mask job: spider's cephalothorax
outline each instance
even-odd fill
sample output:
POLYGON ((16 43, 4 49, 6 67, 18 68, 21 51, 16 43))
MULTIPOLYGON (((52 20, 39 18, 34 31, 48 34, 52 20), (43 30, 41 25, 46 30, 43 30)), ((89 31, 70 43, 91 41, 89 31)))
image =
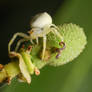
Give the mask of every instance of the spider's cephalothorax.
POLYGON ((48 13, 44 12, 45 13, 36 14, 38 15, 34 16, 32 20, 30 26, 31 24, 31 29, 32 30, 28 31, 29 35, 22 33, 18 33, 14 34, 14 35, 10 42, 9 43, 8 48, 9 54, 11 52, 10 49, 11 46, 17 36, 20 36, 24 38, 20 40, 19 40, 15 49, 15 51, 17 51, 21 43, 25 41, 30 40, 32 44, 34 42, 31 40, 36 39, 37 45, 39 43, 38 40, 39 37, 43 37, 43 45, 42 56, 42 60, 44 60, 45 51, 46 47, 46 35, 50 32, 51 32, 55 34, 59 37, 60 37, 60 38, 62 42, 63 38, 58 31, 58 28, 53 24, 52 23, 52 19, 50 15, 48 13))

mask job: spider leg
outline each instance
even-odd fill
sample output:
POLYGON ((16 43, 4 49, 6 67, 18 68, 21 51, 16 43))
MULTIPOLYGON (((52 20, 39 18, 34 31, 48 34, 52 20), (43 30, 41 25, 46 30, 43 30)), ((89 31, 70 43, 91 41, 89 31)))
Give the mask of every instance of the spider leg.
POLYGON ((32 39, 31 38, 30 41, 33 45, 34 43, 32 39))
POLYGON ((55 29, 59 30, 59 28, 54 24, 49 25, 55 28, 55 29))
POLYGON ((51 26, 53 27, 51 29, 53 30, 51 31, 54 35, 55 33, 61 40, 62 41, 58 44, 61 46, 63 45, 64 46, 58 49, 58 54, 56 56, 57 60, 61 54, 62 50, 64 50, 66 46, 65 45, 64 41, 63 36, 61 36, 59 32, 56 30, 59 30, 59 28, 53 24, 51 26))
POLYGON ((14 41, 17 37, 18 36, 22 37, 26 39, 29 39, 29 36, 23 33, 18 33, 14 34, 14 35, 10 41, 8 45, 8 51, 10 54, 11 45, 12 45, 14 41))
POLYGON ((55 29, 57 28, 50 28, 53 30, 51 32, 56 35, 63 41, 63 39, 64 41, 63 36, 59 35, 61 34, 55 29))
POLYGON ((38 44, 39 43, 38 40, 38 36, 36 39, 36 43, 38 44))
POLYGON ((42 56, 42 60, 44 60, 45 51, 46 47, 46 36, 44 36, 43 39, 43 47, 42 56))
POLYGON ((58 44, 63 47, 57 49, 58 54, 56 56, 57 60, 58 59, 62 52, 66 47, 65 43, 61 41, 61 42, 58 44), (62 46, 62 45, 63 45, 64 46, 62 46))
POLYGON ((16 46, 15 49, 16 53, 17 52, 19 47, 22 42, 27 41, 29 40, 27 39, 22 39, 18 41, 16 46))

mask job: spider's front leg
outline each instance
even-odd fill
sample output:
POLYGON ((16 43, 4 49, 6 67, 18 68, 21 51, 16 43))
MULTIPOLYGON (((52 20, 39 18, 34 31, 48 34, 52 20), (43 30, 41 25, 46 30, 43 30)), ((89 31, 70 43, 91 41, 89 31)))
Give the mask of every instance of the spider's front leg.
MULTIPOLYGON (((14 34, 14 35, 10 41, 8 45, 8 52, 10 56, 11 52, 11 46, 16 38, 17 38, 17 36, 23 37, 25 39, 29 39, 29 36, 23 33, 18 33, 14 34)), ((18 48, 18 47, 17 46, 17 48, 18 48)))
POLYGON ((47 35, 43 36, 43 47, 42 56, 42 60, 44 60, 44 58, 46 47, 46 36, 47 35))
POLYGON ((21 44, 22 43, 25 41, 28 41, 28 39, 20 39, 17 43, 16 47, 15 48, 16 53, 17 52, 19 48, 19 47, 21 44))
POLYGON ((59 28, 53 24, 51 26, 52 31, 51 29, 51 31, 52 33, 58 36, 61 40, 62 41, 58 44, 62 47, 57 49, 58 54, 56 55, 56 59, 57 57, 58 59, 61 54, 62 50, 64 50, 66 46, 64 42, 63 36, 56 30, 59 30, 59 28))
POLYGON ((56 25, 53 24, 51 25, 52 33, 58 36, 61 40, 61 41, 65 40, 63 38, 63 36, 61 36, 61 34, 56 30, 60 30, 59 29, 56 25))

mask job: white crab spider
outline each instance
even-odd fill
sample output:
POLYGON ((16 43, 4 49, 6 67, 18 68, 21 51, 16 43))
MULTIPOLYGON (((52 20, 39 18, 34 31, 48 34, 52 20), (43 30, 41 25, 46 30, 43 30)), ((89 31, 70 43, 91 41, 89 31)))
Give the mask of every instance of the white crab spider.
POLYGON ((53 24, 52 23, 52 19, 50 15, 48 13, 44 12, 45 13, 36 14, 38 15, 34 16, 31 22, 31 28, 32 28, 29 32, 28 31, 29 35, 22 33, 18 33, 14 34, 13 38, 11 39, 9 43, 8 48, 9 54, 11 52, 10 49, 12 44, 18 35, 19 36, 24 38, 20 40, 19 40, 15 49, 15 51, 17 51, 19 47, 20 44, 25 41, 30 40, 33 44, 33 41, 31 40, 36 39, 37 45, 38 43, 38 37, 43 37, 43 46, 42 57, 42 61, 44 58, 46 46, 46 35, 50 32, 52 32, 61 38, 61 42, 63 39, 63 38, 59 33, 57 30, 59 29, 53 24))

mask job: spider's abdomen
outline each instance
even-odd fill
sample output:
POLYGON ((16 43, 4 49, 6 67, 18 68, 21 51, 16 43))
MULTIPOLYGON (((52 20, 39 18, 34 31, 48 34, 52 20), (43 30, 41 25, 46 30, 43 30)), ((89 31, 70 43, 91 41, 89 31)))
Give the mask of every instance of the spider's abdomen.
POLYGON ((52 24, 52 19, 50 15, 48 13, 44 12, 45 13, 36 14, 38 15, 34 16, 31 22, 31 26, 32 28, 39 27, 37 28, 42 28, 46 25, 52 24))

